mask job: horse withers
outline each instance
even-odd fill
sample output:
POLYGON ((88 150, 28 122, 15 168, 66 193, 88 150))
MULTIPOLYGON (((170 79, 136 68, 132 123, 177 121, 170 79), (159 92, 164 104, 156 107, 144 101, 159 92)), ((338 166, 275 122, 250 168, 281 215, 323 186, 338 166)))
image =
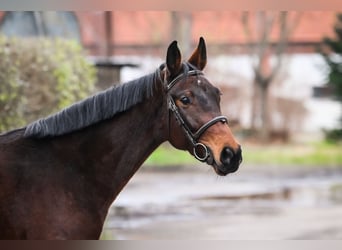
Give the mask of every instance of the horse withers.
POLYGON ((168 141, 177 149, 187 150, 199 160, 213 166, 217 174, 223 176, 236 171, 242 160, 240 145, 234 138, 228 126, 226 117, 220 113, 220 91, 207 80, 202 71, 206 64, 206 48, 204 39, 200 38, 199 44, 188 61, 182 62, 176 40, 167 49, 166 63, 157 68, 155 72, 116 87, 108 89, 73 105, 57 113, 32 123, 25 127, 0 135, 0 239, 99 239, 109 207, 123 188, 149 155, 163 142, 168 141))

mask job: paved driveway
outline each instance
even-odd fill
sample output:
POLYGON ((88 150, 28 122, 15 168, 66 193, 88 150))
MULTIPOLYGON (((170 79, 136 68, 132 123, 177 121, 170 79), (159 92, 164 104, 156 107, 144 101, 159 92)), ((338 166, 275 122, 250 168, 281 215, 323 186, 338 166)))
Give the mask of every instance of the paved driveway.
POLYGON ((236 173, 227 177, 218 177, 206 166, 202 165, 197 167, 177 168, 167 171, 140 170, 125 188, 113 205, 107 218, 102 238, 107 239, 253 239, 342 239, 342 175, 340 171, 321 169, 311 169, 299 170, 294 167, 289 168, 248 166, 243 168, 236 173))

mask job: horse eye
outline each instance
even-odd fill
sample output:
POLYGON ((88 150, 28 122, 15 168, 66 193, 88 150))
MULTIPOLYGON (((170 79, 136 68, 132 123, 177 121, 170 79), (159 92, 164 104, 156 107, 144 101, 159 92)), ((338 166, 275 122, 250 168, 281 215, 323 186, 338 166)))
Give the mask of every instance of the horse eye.
POLYGON ((185 96, 183 97, 181 97, 180 100, 181 101, 183 105, 189 105, 191 102, 190 98, 185 96))

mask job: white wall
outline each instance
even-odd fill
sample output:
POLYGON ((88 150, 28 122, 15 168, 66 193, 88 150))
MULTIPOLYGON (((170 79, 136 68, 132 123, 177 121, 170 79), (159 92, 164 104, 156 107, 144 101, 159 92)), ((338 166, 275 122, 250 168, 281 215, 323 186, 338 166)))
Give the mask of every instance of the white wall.
MULTIPOLYGON (((322 57, 318 54, 296 54, 286 56, 282 69, 272 87, 272 94, 275 96, 291 98, 298 100, 303 100, 305 107, 308 111, 301 128, 305 132, 320 132, 322 128, 332 128, 337 125, 341 110, 340 104, 330 99, 325 99, 313 98, 311 89, 315 86, 322 86, 325 82, 326 66, 322 57)), ((240 87, 239 97, 241 100, 241 104, 239 112, 240 118, 242 125, 248 126, 250 121, 250 98, 252 94, 252 85, 253 73, 249 56, 242 55, 236 56, 221 55, 216 57, 209 58, 205 72, 208 78, 213 84, 226 85, 240 87)), ((149 56, 139 57, 131 57, 120 57, 115 59, 119 61, 130 62, 138 64, 142 66, 138 68, 123 68, 121 77, 124 82, 154 71, 163 61, 163 59, 149 56)), ((233 111, 227 107, 226 111, 226 115, 233 111)))
MULTIPOLYGON (((323 86, 326 82, 327 67, 322 57, 318 54, 296 54, 286 56, 283 62, 283 66, 279 74, 272 87, 272 95, 280 97, 290 98, 304 101, 304 105, 308 112, 302 125, 303 132, 320 132, 322 128, 335 128, 338 124, 338 120, 342 111, 340 103, 329 98, 313 98, 313 87, 318 86, 323 86)), ((253 73, 251 69, 251 59, 247 56, 221 56, 211 59, 208 65, 210 78, 218 82, 228 84, 234 86, 240 86, 245 90, 242 98, 245 98, 247 104, 242 107, 240 119, 244 125, 249 125, 250 109, 250 103, 249 98, 252 94, 252 87, 253 73)))

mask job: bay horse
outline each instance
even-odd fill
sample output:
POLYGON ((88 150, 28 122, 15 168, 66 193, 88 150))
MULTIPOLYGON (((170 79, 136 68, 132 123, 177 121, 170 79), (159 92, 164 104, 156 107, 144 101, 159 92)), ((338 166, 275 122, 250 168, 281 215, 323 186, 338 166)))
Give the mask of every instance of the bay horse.
POLYGON ((206 64, 206 46, 204 40, 201 36, 197 47, 188 61, 183 62, 176 40, 169 45, 166 56, 166 61, 152 73, 119 86, 110 88, 71 106, 57 113, 32 123, 27 126, 0 135, 0 239, 99 239, 109 207, 117 196, 144 161, 161 143, 168 141, 177 149, 189 151, 197 159, 212 165, 217 174, 223 176, 236 171, 242 160, 241 147, 234 138, 227 124, 227 118, 220 113, 220 91, 207 80, 202 71, 206 64))

